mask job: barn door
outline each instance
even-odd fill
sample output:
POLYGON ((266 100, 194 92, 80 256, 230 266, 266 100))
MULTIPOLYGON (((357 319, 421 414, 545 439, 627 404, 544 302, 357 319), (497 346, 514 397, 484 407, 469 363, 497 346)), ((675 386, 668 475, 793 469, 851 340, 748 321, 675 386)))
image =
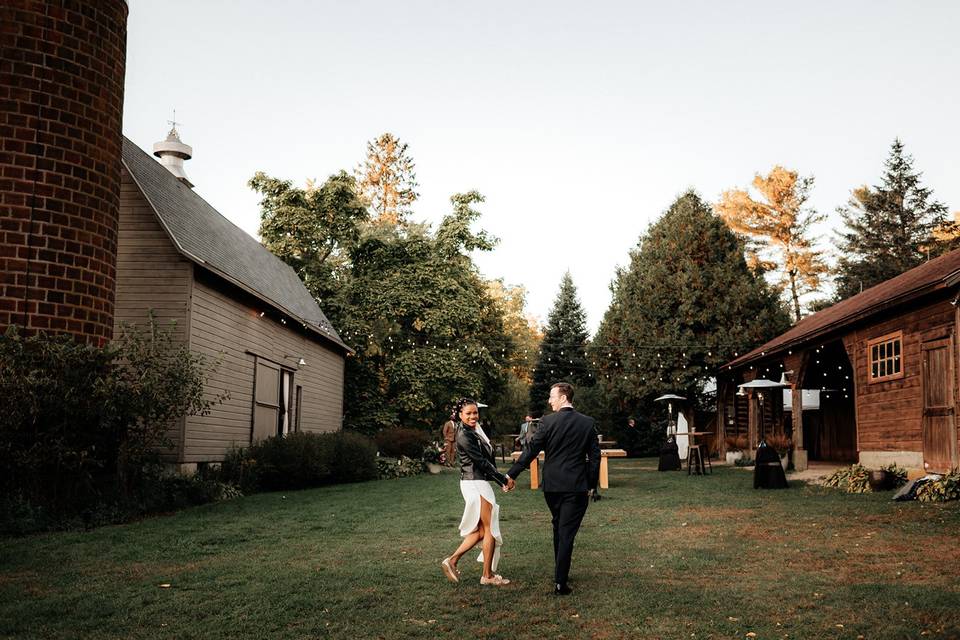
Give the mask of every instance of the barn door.
POLYGON ((940 473, 947 472, 956 465, 956 447, 957 443, 954 400, 954 375, 952 361, 952 342, 949 337, 922 343, 923 394, 923 446, 924 466, 927 471, 940 473))
POLYGON ((280 393, 281 385, 280 377, 281 369, 272 363, 258 358, 256 362, 252 443, 277 435, 278 423, 281 413, 280 393))

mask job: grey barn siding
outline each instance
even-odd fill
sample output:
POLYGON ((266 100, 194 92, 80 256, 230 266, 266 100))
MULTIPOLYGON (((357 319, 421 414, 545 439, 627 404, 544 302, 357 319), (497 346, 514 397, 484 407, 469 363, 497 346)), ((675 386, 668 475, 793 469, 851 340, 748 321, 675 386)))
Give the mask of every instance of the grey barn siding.
MULTIPOLYGON (((162 327, 169 328, 173 322, 173 336, 176 341, 186 343, 188 339, 188 307, 193 274, 192 264, 177 251, 128 172, 124 169, 122 174, 118 231, 118 249, 114 327, 114 337, 118 337, 122 324, 143 327, 147 325, 151 310, 162 327)), ((182 453, 184 419, 180 419, 168 435, 174 447, 164 451, 165 457, 179 460, 182 453)))
POLYGON ((342 392, 344 372, 344 358, 301 332, 281 324, 266 305, 255 306, 255 301, 239 301, 229 285, 219 282, 217 278, 198 274, 193 290, 190 343, 193 350, 213 358, 222 357, 220 365, 209 381, 208 388, 211 395, 229 390, 230 398, 212 409, 208 416, 188 416, 183 462, 195 462, 219 459, 232 447, 248 445, 251 437, 255 360, 258 355, 294 371, 293 388, 299 385, 303 388, 300 430, 314 432, 328 432, 340 429, 343 406, 342 392), (296 361, 302 356, 307 364, 297 369, 296 361), (258 314, 261 310, 268 312, 263 318, 258 314))
POLYGON ((144 326, 151 310, 164 326, 175 321, 174 337, 219 365, 207 381, 208 398, 227 391, 229 398, 205 416, 188 416, 170 434, 176 448, 166 454, 180 463, 219 461, 231 448, 249 445, 252 427, 254 376, 257 355, 293 371, 293 390, 302 386, 300 430, 323 433, 340 429, 343 410, 344 355, 340 346, 288 318, 288 326, 280 323, 277 309, 193 262, 179 252, 138 185, 124 167, 122 178, 118 252, 115 329, 122 323, 144 326), (306 366, 297 367, 298 357, 306 360, 306 366))
POLYGON ((126 170, 122 174, 118 238, 117 287, 116 298, 115 327, 119 329, 120 323, 139 324, 146 322, 151 309, 164 326, 169 326, 171 321, 176 323, 174 335, 183 342, 187 339, 187 313, 192 275, 191 263, 178 252, 159 223, 153 210, 144 198, 126 170))

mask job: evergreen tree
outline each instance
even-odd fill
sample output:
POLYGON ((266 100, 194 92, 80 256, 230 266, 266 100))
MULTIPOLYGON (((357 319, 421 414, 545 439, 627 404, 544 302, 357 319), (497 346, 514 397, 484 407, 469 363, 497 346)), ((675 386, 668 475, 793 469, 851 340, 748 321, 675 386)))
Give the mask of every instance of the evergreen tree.
POLYGON ((913 158, 905 153, 903 143, 897 138, 892 145, 881 184, 872 188, 864 186, 854 190, 847 206, 838 209, 847 229, 840 234, 839 248, 841 256, 838 262, 836 277, 837 299, 842 300, 879 283, 896 276, 949 249, 951 243, 938 240, 934 233, 946 227, 946 205, 932 199, 932 190, 920 185, 921 172, 913 170, 913 158))
POLYGON ((650 405, 652 398, 671 391, 692 399, 700 397, 705 383, 716 376, 722 364, 782 332, 791 324, 774 290, 748 266, 744 256, 744 244, 694 191, 682 194, 640 240, 627 269, 618 270, 613 286, 613 298, 589 350, 610 416, 623 418, 635 411, 642 417, 661 414, 665 408, 650 405))
POLYGON ((548 317, 536 364, 534 368, 530 390, 530 411, 543 412, 547 407, 547 400, 551 385, 562 380, 577 387, 594 385, 594 379, 587 355, 586 347, 589 335, 586 328, 586 315, 577 298, 576 288, 568 270, 563 277, 558 295, 548 317))

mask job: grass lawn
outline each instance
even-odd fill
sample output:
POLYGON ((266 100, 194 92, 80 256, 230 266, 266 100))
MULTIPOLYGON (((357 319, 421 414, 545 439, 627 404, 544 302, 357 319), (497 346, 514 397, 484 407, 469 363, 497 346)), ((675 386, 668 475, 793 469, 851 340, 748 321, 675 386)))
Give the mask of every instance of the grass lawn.
POLYGON ((0 638, 461 638, 743 638, 753 632, 757 638, 960 638, 960 506, 890 502, 890 494, 849 495, 799 483, 787 491, 753 491, 750 472, 716 467, 711 478, 656 472, 653 460, 611 460, 611 486, 603 500, 590 506, 577 542, 571 579, 574 595, 562 599, 551 595, 552 537, 548 512, 540 493, 529 491, 526 473, 515 493, 499 496, 504 546, 500 572, 515 581, 507 587, 481 587, 473 553, 460 562, 465 580, 457 586, 444 580, 438 564, 458 543, 457 525, 463 508, 456 475, 448 473, 282 494, 262 494, 123 526, 0 541, 0 638))

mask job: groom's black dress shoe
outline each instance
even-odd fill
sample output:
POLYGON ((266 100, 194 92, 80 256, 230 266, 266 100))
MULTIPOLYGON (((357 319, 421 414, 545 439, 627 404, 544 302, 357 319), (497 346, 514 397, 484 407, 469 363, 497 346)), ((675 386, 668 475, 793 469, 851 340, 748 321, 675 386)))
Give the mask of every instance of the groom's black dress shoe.
POLYGON ((572 589, 567 585, 555 584, 554 595, 560 596, 564 596, 572 593, 572 589))

